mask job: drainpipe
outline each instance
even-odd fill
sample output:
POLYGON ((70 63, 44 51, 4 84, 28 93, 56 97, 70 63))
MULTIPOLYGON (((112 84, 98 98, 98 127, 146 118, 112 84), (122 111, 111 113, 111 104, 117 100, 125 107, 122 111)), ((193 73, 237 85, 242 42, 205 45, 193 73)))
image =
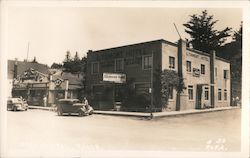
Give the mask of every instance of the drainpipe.
POLYGON ((215 105, 215 87, 214 89, 215 81, 215 59, 216 55, 214 50, 213 49, 210 53, 210 99, 211 97, 210 104, 213 109, 215 105))

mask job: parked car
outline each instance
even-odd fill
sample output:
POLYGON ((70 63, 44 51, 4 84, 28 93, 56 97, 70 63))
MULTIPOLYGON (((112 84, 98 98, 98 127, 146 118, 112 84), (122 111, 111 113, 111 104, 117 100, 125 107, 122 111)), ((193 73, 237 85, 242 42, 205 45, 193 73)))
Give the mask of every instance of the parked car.
POLYGON ((80 100, 76 99, 60 99, 57 104, 56 107, 57 105, 57 110, 56 110, 58 115, 61 116, 66 113, 67 114, 69 115, 74 114, 78 114, 80 116, 90 115, 93 114, 93 108, 91 106, 87 107, 86 108, 85 104, 81 103, 80 100))
POLYGON ((8 98, 7 103, 7 110, 11 110, 15 111, 20 110, 26 110, 24 111, 28 110, 28 105, 26 101, 20 98, 8 98))

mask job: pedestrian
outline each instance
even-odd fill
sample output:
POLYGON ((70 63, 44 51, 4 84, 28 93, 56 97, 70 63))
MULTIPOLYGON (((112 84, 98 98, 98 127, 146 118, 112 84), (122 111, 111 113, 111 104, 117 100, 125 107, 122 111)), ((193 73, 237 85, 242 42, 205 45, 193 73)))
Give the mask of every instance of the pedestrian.
POLYGON ((84 97, 83 103, 87 111, 89 110, 89 105, 88 101, 86 97, 84 97))
POLYGON ((45 94, 43 99, 44 107, 47 107, 47 98, 45 94))

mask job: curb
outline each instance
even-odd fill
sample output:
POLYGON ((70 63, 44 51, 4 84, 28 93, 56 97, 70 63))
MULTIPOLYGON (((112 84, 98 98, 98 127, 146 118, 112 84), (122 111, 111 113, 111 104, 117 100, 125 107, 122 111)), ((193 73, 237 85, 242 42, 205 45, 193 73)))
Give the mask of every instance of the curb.
MULTIPOLYGON (((187 115, 197 114, 215 112, 230 110, 239 109, 241 108, 237 106, 238 107, 227 107, 215 109, 211 109, 195 110, 191 111, 171 112, 167 112, 149 113, 131 112, 113 111, 100 111, 98 110, 94 111, 94 114, 103 115, 123 116, 134 117, 145 117, 147 118, 154 119, 166 117, 175 117, 187 115)), ((29 106, 29 109, 37 109, 42 110, 53 111, 53 108, 51 107, 30 106, 29 106)))
POLYGON ((231 108, 227 108, 219 109, 215 109, 203 111, 204 110, 199 111, 195 111, 187 112, 172 114, 171 113, 165 114, 161 114, 157 115, 157 113, 153 113, 153 118, 157 118, 170 117, 176 117, 180 116, 189 115, 199 114, 206 113, 217 112, 231 110, 240 109, 240 107, 235 107, 231 108))

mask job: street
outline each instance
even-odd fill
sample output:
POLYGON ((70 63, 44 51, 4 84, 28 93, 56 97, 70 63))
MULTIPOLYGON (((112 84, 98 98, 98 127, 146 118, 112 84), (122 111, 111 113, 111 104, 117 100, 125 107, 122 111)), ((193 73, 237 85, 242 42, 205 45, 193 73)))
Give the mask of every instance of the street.
POLYGON ((7 155, 15 157, 20 156, 28 157, 33 156, 80 156, 89 151, 124 150, 173 151, 240 151, 241 113, 240 109, 183 116, 162 118, 150 120, 143 118, 100 115, 95 115, 83 117, 73 116, 58 116, 55 112, 40 110, 34 110, 30 109, 27 111, 23 111, 16 112, 8 111, 7 116, 7 150, 7 155))

